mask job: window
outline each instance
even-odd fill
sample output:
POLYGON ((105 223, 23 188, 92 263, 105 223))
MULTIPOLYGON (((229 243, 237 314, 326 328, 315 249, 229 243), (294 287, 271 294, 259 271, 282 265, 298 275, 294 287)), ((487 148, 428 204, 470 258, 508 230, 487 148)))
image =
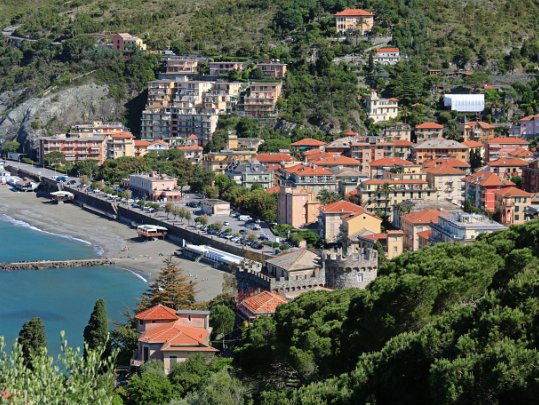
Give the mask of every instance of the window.
POLYGON ((149 348, 146 346, 144 346, 143 349, 143 360, 144 362, 148 361, 149 357, 149 348))
POLYGON ((518 221, 520 216, 519 215, 515 215, 515 220, 518 221))

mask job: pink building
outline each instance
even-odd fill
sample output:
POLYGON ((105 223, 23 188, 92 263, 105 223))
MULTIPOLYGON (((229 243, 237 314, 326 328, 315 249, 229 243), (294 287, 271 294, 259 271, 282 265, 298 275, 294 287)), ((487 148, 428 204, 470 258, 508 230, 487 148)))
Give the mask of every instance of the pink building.
POLYGON ((175 178, 164 174, 151 173, 147 175, 130 175, 129 180, 129 188, 133 191, 136 196, 147 199, 154 200, 165 199, 168 201, 172 201, 181 199, 181 194, 180 190, 176 189, 177 185, 177 182, 175 178))
POLYGON ((526 213, 527 207, 531 204, 532 196, 534 195, 515 187, 509 187, 502 189, 495 192, 495 206, 496 212, 499 212, 500 216, 500 222, 504 225, 521 224, 525 222, 526 218, 526 213))
POLYGON ((261 70, 264 79, 284 79, 286 75, 287 70, 287 66, 286 64, 271 62, 266 63, 258 63, 257 68, 261 70))
POLYGON ((44 163, 47 155, 52 152, 59 152, 64 155, 66 162, 76 163, 80 161, 89 160, 97 161, 100 166, 106 160, 106 136, 95 136, 73 137, 69 137, 64 134, 60 134, 52 137, 39 138, 38 160, 42 164, 44 163))
POLYGON ((508 187, 512 187, 515 185, 509 180, 503 179, 494 173, 486 171, 480 171, 464 178, 465 186, 465 199, 474 207, 483 211, 495 212, 495 192, 508 187))
POLYGON ((513 177, 518 176, 518 177, 522 176, 522 169, 528 166, 528 162, 522 159, 518 158, 501 158, 494 161, 489 161, 488 165, 491 171, 496 174, 503 178, 510 179, 513 177))
POLYGON ((350 153, 352 158, 357 159, 360 163, 360 172, 365 173, 370 173, 370 163, 375 160, 381 159, 385 157, 394 157, 394 143, 390 142, 368 143, 370 142, 354 142, 351 144, 350 153))
POLYGON ((525 140, 520 138, 512 137, 497 137, 486 141, 485 160, 487 162, 501 158, 509 155, 520 149, 523 149, 529 151, 529 143, 525 140))

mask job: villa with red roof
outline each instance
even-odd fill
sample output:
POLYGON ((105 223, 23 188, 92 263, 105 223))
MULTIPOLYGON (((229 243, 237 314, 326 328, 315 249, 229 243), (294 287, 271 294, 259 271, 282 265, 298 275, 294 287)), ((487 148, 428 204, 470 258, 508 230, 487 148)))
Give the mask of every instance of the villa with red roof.
POLYGON ((399 113, 398 98, 381 98, 375 89, 371 89, 370 96, 366 100, 367 110, 367 114, 368 118, 373 120, 374 124, 375 123, 386 121, 393 119, 397 117, 399 113))
POLYGON ((383 65, 393 65, 397 63, 401 60, 399 48, 380 48, 375 51, 373 58, 373 62, 383 65))
POLYGON ((380 232, 382 219, 373 214, 368 212, 362 207, 347 201, 339 201, 320 207, 319 222, 319 227, 320 237, 328 243, 335 243, 342 237, 347 237, 360 231, 366 229, 372 232, 380 232))
POLYGON ((427 140, 434 139, 438 139, 443 137, 443 132, 444 126, 440 124, 433 122, 427 122, 420 124, 415 127, 415 132, 416 142, 419 143, 427 140))
POLYGON ((287 303, 286 299, 280 295, 269 291, 263 291, 259 293, 242 300, 238 306, 237 310, 240 317, 251 323, 256 319, 260 317, 268 317, 274 315, 278 306, 287 303))
POLYGON ((509 155, 516 150, 523 149, 529 151, 529 143, 525 139, 513 137, 498 137, 488 140, 486 143, 485 157, 485 161, 487 162, 501 158, 509 155))
POLYGON ((496 174, 488 171, 483 170, 470 175, 464 178, 465 186, 465 198, 471 205, 480 210, 494 212, 495 210, 495 191, 514 186, 514 184, 509 180, 500 177, 496 174))
POLYGON ((492 172, 497 174, 503 178, 510 179, 513 177, 518 177, 522 176, 522 169, 528 166, 528 161, 518 158, 500 158, 500 159, 493 161, 488 162, 488 166, 492 172))
POLYGON ((206 355, 212 355, 219 351, 208 344, 211 331, 209 324, 209 311, 176 310, 159 304, 136 315, 138 339, 137 350, 131 361, 131 366, 138 367, 150 360, 155 359, 163 362, 164 371, 168 374, 176 363, 185 361, 192 355, 198 353, 206 355))
POLYGON ((320 149, 320 151, 325 144, 326 146, 326 143, 322 141, 316 139, 310 138, 305 138, 291 144, 291 147, 298 150, 302 152, 312 149, 320 149))
POLYGON ((481 121, 470 121, 465 124, 464 129, 464 141, 474 140, 484 142, 495 137, 494 129, 495 130, 494 125, 481 121))
POLYGON ((533 195, 525 191, 515 187, 508 187, 495 191, 495 211, 500 214, 500 222, 504 225, 521 224, 525 222, 527 209, 531 204, 533 195))
POLYGON ((346 9, 335 14, 336 20, 336 30, 341 34, 351 31, 358 31, 363 35, 371 31, 374 25, 374 14, 368 11, 360 9, 346 9))

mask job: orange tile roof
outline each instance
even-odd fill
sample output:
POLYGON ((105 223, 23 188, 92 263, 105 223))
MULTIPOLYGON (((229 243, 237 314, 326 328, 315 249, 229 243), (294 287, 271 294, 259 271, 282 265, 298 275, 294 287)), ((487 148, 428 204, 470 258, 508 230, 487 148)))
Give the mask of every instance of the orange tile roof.
POLYGON ((164 141, 159 139, 160 140, 155 140, 149 143, 152 145, 157 144, 168 145, 168 143, 164 141))
POLYGON ((526 116, 520 119, 521 123, 522 122, 530 121, 535 118, 539 118, 539 114, 534 114, 536 115, 532 115, 526 116))
POLYGON ((149 141, 141 140, 135 140, 135 147, 146 147, 150 145, 150 143, 149 141))
POLYGON ((483 187, 510 186, 515 186, 510 180, 503 179, 494 173, 482 170, 484 171, 479 171, 475 173, 464 178, 465 182, 477 184, 483 187))
POLYGON ((373 234, 361 235, 359 236, 366 239, 375 240, 380 240, 387 239, 388 235, 387 233, 371 233, 373 234))
POLYGON ((326 144, 325 142, 316 139, 310 138, 305 138, 291 144, 291 146, 322 146, 326 144))
POLYGON ((413 142, 404 140, 396 140, 392 143, 396 146, 401 146, 399 147, 408 146, 413 146, 413 142))
POLYGON ((112 133, 108 135, 110 137, 114 139, 132 139, 134 138, 133 134, 126 132, 118 132, 116 133, 112 133))
POLYGON ((372 161, 370 164, 371 167, 385 167, 406 166, 410 166, 414 165, 414 163, 397 157, 398 158, 392 158, 387 157, 372 161))
POLYGON ((361 164, 358 160, 348 157, 340 155, 331 155, 329 156, 321 156, 318 160, 313 160, 312 163, 317 165, 324 166, 329 166, 350 165, 355 165, 359 166, 361 164))
POLYGON ((140 342, 157 344, 162 343, 161 351, 207 351, 216 352, 218 350, 204 343, 208 340, 209 331, 202 328, 195 328, 183 325, 178 321, 165 324, 162 326, 156 327, 143 332, 139 339, 140 342))
POLYGON ((528 162, 522 159, 518 158, 501 158, 499 159, 494 161, 488 162, 488 166, 493 167, 524 167, 528 165, 528 162))
POLYGON ((322 151, 318 149, 312 149, 305 152, 304 151, 304 155, 305 159, 309 161, 318 160, 322 158, 329 158, 336 155, 340 155, 340 153, 333 153, 322 151))
POLYGON ((291 155, 287 153, 279 152, 281 153, 261 153, 254 156, 254 159, 261 163, 271 163, 290 162, 292 159, 291 155))
POLYGON ((415 127, 417 129, 443 129, 444 127, 444 126, 435 122, 427 122, 420 124, 415 127))
POLYGON ((531 197, 534 195, 516 187, 507 187, 502 189, 495 191, 495 194, 499 196, 510 197, 531 197))
POLYGON ((159 304, 152 307, 142 312, 135 315, 135 318, 141 320, 174 320, 178 319, 178 317, 175 310, 169 307, 159 304))
POLYGON ((521 138, 511 137, 498 137, 487 140, 487 144, 495 144, 499 143, 504 144, 518 144, 529 145, 528 141, 525 140, 521 138))
POLYGON ((437 158, 439 159, 425 161, 423 164, 424 167, 432 167, 439 166, 444 165, 442 166, 461 167, 470 167, 470 164, 468 163, 455 158, 437 158))
POLYGON ((439 215, 444 212, 442 211, 432 209, 422 210, 423 211, 412 212, 401 216, 401 221, 408 222, 414 224, 423 224, 438 223, 439 215))
POLYGON ((431 167, 424 170, 427 173, 437 175, 462 175, 466 174, 466 172, 451 166, 445 165, 441 165, 439 166, 431 167))
POLYGON ((468 141, 462 142, 462 143, 470 148, 484 147, 484 144, 481 142, 476 141, 472 140, 470 140, 468 141))
POLYGON ((396 53, 400 52, 399 48, 380 48, 376 50, 376 53, 396 53))
POLYGON ((327 175, 332 175, 332 172, 322 167, 318 166, 313 167, 308 165, 300 164, 292 166, 285 169, 284 168, 285 172, 298 175, 299 176, 327 175))
POLYGON ((359 9, 346 9, 342 11, 335 14, 335 16, 362 16, 367 17, 374 16, 374 14, 365 10, 359 9))
POLYGON ((266 192, 271 194, 275 193, 279 193, 280 191, 280 187, 278 186, 274 187, 273 187, 266 189, 266 192))
POLYGON ((518 147, 513 150, 507 153, 512 157, 532 157, 534 156, 533 152, 530 151, 520 147, 518 147))
POLYGON ((287 303, 286 299, 279 295, 268 291, 262 291, 262 292, 247 298, 243 300, 240 304, 246 308, 250 312, 255 315, 270 314, 274 314, 276 310, 279 305, 287 303))
POLYGON ((189 140, 197 140, 199 139, 197 135, 195 134, 192 134, 188 135, 186 139, 189 140))
POLYGON ((327 213, 356 213, 361 214, 366 211, 360 206, 347 201, 342 200, 320 207, 320 212, 327 213))
POLYGON ((424 230, 426 231, 418 232, 417 235, 419 237, 427 240, 429 239, 432 232, 432 230, 424 230))
POLYGON ((484 129, 492 129, 496 128, 492 125, 488 123, 481 121, 471 121, 466 123, 466 127, 474 127, 478 125, 479 126, 484 129))
POLYGON ((199 151, 203 149, 201 146, 197 145, 185 145, 181 146, 177 146, 177 149, 183 151, 199 151))
POLYGON ((399 100, 397 99, 399 98, 392 97, 388 98, 388 101, 395 101, 395 102, 399 100))
POLYGON ((359 134, 351 130, 348 130, 344 132, 344 135, 349 136, 356 136, 359 134))

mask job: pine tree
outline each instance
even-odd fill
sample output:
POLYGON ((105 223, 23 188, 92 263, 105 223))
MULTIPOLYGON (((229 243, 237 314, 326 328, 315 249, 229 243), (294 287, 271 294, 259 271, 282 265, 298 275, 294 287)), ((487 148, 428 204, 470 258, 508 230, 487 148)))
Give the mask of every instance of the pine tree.
POLYGON ((108 341, 109 332, 108 319, 104 300, 100 297, 96 302, 88 323, 84 330, 84 341, 89 350, 104 350, 108 341))
POLYGON ((32 368, 32 357, 39 354, 40 350, 46 348, 46 336, 43 322, 40 317, 35 317, 24 324, 19 334, 18 342, 21 346, 24 362, 27 367, 32 368))
POLYGON ((149 286, 148 290, 141 298, 138 311, 142 311, 156 305, 161 304, 176 309, 182 309, 189 308, 195 303, 196 283, 188 279, 183 273, 183 271, 171 257, 167 257, 163 262, 164 266, 161 270, 159 275, 155 281, 149 286))

